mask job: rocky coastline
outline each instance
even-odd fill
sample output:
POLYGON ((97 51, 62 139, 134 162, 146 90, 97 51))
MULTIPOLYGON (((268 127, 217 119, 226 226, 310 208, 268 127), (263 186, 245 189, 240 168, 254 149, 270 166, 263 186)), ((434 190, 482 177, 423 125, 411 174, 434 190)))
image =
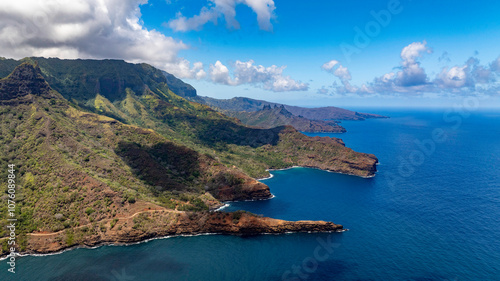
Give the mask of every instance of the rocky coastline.
MULTIPOLYGON (((165 83, 152 83, 165 91, 146 93, 147 98, 129 94, 121 102, 123 108, 119 110, 101 94, 86 100, 97 104, 95 110, 102 114, 107 107, 111 117, 84 110, 53 89, 45 79, 39 65, 26 62, 20 65, 7 77, 0 80, 0 112, 7 116, 0 144, 8 148, 13 143, 19 146, 8 150, 0 162, 13 161, 22 169, 16 170, 22 196, 19 205, 24 219, 17 227, 16 253, 24 254, 49 254, 77 247, 92 247, 104 244, 129 244, 165 236, 213 233, 235 235, 278 234, 292 232, 329 232, 342 230, 342 225, 321 221, 286 221, 262 217, 244 212, 229 213, 209 211, 218 208, 228 201, 259 200, 272 198, 269 187, 255 178, 266 173, 264 169, 283 168, 296 166, 309 167, 364 177, 374 176, 378 160, 374 155, 356 152, 346 147, 341 139, 325 137, 307 137, 289 125, 270 129, 257 129, 243 126, 229 118, 197 104, 191 103, 169 92, 165 83), (137 120, 142 118, 149 121, 169 138, 147 127, 138 126, 137 120), (129 112, 137 106, 144 113, 141 118, 129 112), (185 146, 184 139, 193 147, 185 146)), ((9 233, 3 230, 1 258, 10 253, 7 241, 9 233)), ((114 61, 130 71, 139 71, 134 66, 114 61)), ((150 74, 141 72, 138 77, 152 78, 150 74)), ((89 66, 88 71, 98 71, 89 66)))
MULTIPOLYGON (((158 238, 174 236, 210 234, 239 235, 277 234, 307 232, 339 232, 343 230, 343 226, 332 222, 318 221, 288 221, 258 216, 250 213, 242 212, 227 213, 223 212, 184 212, 162 209, 139 212, 130 217, 107 221, 52 233, 32 233, 27 235, 27 247, 18 254, 25 255, 32 255, 57 253, 65 250, 84 247, 96 247, 102 245, 123 245, 136 243, 158 238)), ((2 257, 6 256, 7 252, 2 252, 2 257)))

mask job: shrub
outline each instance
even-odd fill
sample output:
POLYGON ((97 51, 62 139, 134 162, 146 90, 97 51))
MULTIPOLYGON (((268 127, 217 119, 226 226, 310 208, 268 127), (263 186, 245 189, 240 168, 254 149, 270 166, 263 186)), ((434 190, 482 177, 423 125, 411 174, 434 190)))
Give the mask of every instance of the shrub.
POLYGON ((118 219, 116 218, 114 219, 110 222, 110 229, 111 229, 115 226, 118 221, 118 219))
POLYGON ((90 207, 89 207, 85 210, 85 211, 87 215, 90 215, 96 211, 92 208, 90 207))

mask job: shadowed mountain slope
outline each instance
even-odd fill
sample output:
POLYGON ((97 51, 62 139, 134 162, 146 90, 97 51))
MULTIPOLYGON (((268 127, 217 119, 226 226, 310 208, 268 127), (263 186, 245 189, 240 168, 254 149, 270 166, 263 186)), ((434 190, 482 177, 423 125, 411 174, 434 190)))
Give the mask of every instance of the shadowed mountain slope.
MULTIPOLYGON (((17 184, 18 246, 21 252, 43 252, 62 249, 76 245, 95 245, 99 243, 125 240, 138 241, 166 233, 201 232, 211 230, 232 233, 243 231, 277 233, 287 231, 335 230, 342 226, 313 222, 307 223, 279 222, 252 216, 247 220, 234 220, 223 228, 212 226, 215 214, 204 215, 197 221, 190 212, 202 212, 222 205, 220 201, 270 198, 271 194, 268 187, 252 178, 269 174, 265 169, 289 167, 295 165, 314 167, 361 176, 372 176, 375 172, 376 157, 348 149, 340 139, 307 137, 290 126, 262 129, 251 128, 204 105, 188 101, 172 92, 162 73, 147 65, 136 65, 113 61, 70 61, 28 58, 20 62, 14 70, 0 81, 0 147, 2 151, 0 165, 14 164, 17 184), (127 70, 113 70, 119 64, 136 73, 130 82, 119 77, 127 70), (114 87, 103 87, 104 77, 113 77, 105 83, 114 87), (86 73, 94 78, 90 80, 81 78, 86 73), (61 91, 55 89, 48 80, 53 81, 61 91), (102 66, 103 72, 92 68, 102 66), (79 69, 74 74, 70 69, 79 69)), ((7 237, 7 195, 0 197, 0 237, 7 237)), ((3 255, 7 250, 6 238, 0 238, 3 243, 3 255)), ((7 169, 0 170, 1 178, 7 178, 7 169)), ((5 69, 4 60, 0 60, 0 69, 5 69)))

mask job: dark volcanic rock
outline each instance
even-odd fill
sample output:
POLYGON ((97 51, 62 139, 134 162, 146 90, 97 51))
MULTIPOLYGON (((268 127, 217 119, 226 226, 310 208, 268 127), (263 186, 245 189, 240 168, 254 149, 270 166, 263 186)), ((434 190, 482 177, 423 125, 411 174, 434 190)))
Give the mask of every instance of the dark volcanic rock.
POLYGON ((50 87, 41 74, 40 70, 38 67, 28 63, 23 63, 17 67, 9 76, 1 80, 0 81, 0 101, 5 101, 15 99, 20 99, 27 100, 31 94, 48 98, 52 97, 50 87))
POLYGON ((256 180, 249 177, 242 173, 235 173, 229 174, 230 179, 228 179, 228 174, 222 172, 214 177, 214 181, 210 184, 209 189, 210 192, 213 196, 221 201, 231 201, 252 200, 269 199, 272 195, 268 186, 256 180))

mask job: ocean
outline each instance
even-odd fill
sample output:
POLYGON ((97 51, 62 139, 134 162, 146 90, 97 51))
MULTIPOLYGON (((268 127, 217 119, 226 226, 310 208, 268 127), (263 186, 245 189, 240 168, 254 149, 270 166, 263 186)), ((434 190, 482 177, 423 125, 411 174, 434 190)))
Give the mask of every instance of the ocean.
POLYGON ((55 255, 22 257, 17 261, 15 278, 8 272, 5 259, 0 269, 0 280, 246 280, 490 280, 500 280, 500 112, 475 110, 471 112, 449 113, 445 110, 387 109, 369 109, 368 112, 387 115, 392 118, 341 122, 348 132, 344 134, 307 134, 342 138, 347 146, 357 151, 376 154, 380 162, 376 176, 372 178, 363 178, 307 168, 295 168, 271 172, 273 177, 265 180, 275 197, 269 200, 249 202, 233 202, 224 211, 245 210, 266 216, 290 220, 324 220, 343 225, 348 231, 340 233, 307 233, 242 237, 219 235, 207 235, 161 239, 128 246, 105 246, 94 249, 77 249, 55 255))

